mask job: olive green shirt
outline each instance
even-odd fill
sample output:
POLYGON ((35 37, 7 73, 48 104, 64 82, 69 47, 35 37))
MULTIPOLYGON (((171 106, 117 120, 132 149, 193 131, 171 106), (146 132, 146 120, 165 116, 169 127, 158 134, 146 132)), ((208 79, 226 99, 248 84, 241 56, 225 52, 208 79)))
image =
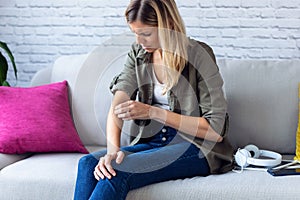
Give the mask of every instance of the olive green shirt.
MULTIPOLYGON (((182 72, 177 84, 167 92, 169 107, 170 111, 189 116, 204 117, 209 123, 212 128, 224 138, 222 142, 218 143, 203 139, 194 137, 188 134, 179 132, 180 136, 199 147, 207 159, 209 164, 211 173, 223 173, 232 169, 233 165, 233 149, 227 138, 228 122, 227 105, 222 88, 223 84, 223 80, 220 74, 212 49, 204 43, 189 38, 188 53, 188 61, 182 72)), ((151 56, 153 54, 147 52, 139 45, 134 43, 128 55, 123 71, 113 79, 110 88, 113 93, 118 90, 126 92, 130 98, 147 104, 152 105, 153 97, 153 82, 151 76, 152 71, 151 56)), ((135 120, 136 129, 132 129, 132 144, 136 143, 147 135, 159 124, 150 120, 135 120)))

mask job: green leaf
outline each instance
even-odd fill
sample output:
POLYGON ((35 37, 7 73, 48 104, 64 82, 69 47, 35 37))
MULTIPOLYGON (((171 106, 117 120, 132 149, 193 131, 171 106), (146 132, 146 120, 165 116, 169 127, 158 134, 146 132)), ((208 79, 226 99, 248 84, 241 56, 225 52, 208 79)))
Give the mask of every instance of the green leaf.
POLYGON ((6 80, 7 77, 8 65, 6 58, 3 56, 1 52, 0 53, 0 83, 1 83, 6 80))
POLYGON ((5 51, 8 55, 13 66, 14 72, 16 78, 17 80, 17 70, 14 57, 7 45, 7 44, 1 41, 0 42, 0 47, 5 50, 5 51))
POLYGON ((6 81, 3 81, 2 84, 2 86, 8 86, 9 88, 10 84, 6 81))

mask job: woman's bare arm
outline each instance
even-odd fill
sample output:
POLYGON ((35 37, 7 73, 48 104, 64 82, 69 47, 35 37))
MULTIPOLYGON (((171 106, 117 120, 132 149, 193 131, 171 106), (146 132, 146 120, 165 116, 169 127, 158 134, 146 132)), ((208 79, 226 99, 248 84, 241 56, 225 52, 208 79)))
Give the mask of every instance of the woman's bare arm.
POLYGON ((100 158, 98 164, 95 168, 94 175, 97 180, 104 179, 105 177, 110 179, 111 177, 116 175, 116 173, 111 164, 112 159, 117 161, 115 162, 119 164, 123 161, 124 155, 124 154, 120 149, 120 141, 122 128, 123 124, 123 120, 119 118, 113 113, 115 106, 119 104, 129 100, 129 96, 124 92, 120 91, 117 91, 114 96, 108 115, 107 122, 106 130, 107 144, 107 154, 103 157, 100 158))
POLYGON ((180 131, 185 133, 196 137, 205 139, 216 142, 220 142, 223 140, 222 136, 213 130, 210 126, 206 119, 202 117, 197 117, 187 116, 179 114, 157 107, 145 104, 140 102, 130 100, 116 106, 114 112, 118 118, 123 120, 144 119, 152 119, 174 128, 180 131))
POLYGON ((182 115, 156 107, 152 107, 150 117, 155 120, 165 124, 166 125, 174 128, 180 131, 185 133, 196 137, 205 139, 216 142, 220 142, 223 140, 222 136, 214 131, 210 126, 210 125, 207 120, 203 117, 194 117, 190 116, 182 115))

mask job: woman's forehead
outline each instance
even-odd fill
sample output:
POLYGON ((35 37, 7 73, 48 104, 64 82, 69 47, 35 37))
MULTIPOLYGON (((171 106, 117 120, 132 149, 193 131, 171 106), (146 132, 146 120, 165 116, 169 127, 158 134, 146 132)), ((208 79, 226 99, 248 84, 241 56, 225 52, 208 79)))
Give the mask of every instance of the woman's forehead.
POLYGON ((143 23, 139 21, 137 21, 135 22, 129 23, 129 25, 130 29, 134 32, 138 32, 136 33, 141 32, 148 31, 152 31, 157 29, 157 27, 151 26, 143 23))

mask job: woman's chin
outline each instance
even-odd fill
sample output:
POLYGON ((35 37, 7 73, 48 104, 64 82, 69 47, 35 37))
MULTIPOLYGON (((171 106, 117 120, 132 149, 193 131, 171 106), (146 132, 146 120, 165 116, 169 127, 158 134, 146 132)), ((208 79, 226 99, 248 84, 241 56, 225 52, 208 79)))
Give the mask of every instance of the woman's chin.
POLYGON ((155 50, 156 49, 150 48, 143 48, 146 52, 151 53, 153 53, 155 50))

